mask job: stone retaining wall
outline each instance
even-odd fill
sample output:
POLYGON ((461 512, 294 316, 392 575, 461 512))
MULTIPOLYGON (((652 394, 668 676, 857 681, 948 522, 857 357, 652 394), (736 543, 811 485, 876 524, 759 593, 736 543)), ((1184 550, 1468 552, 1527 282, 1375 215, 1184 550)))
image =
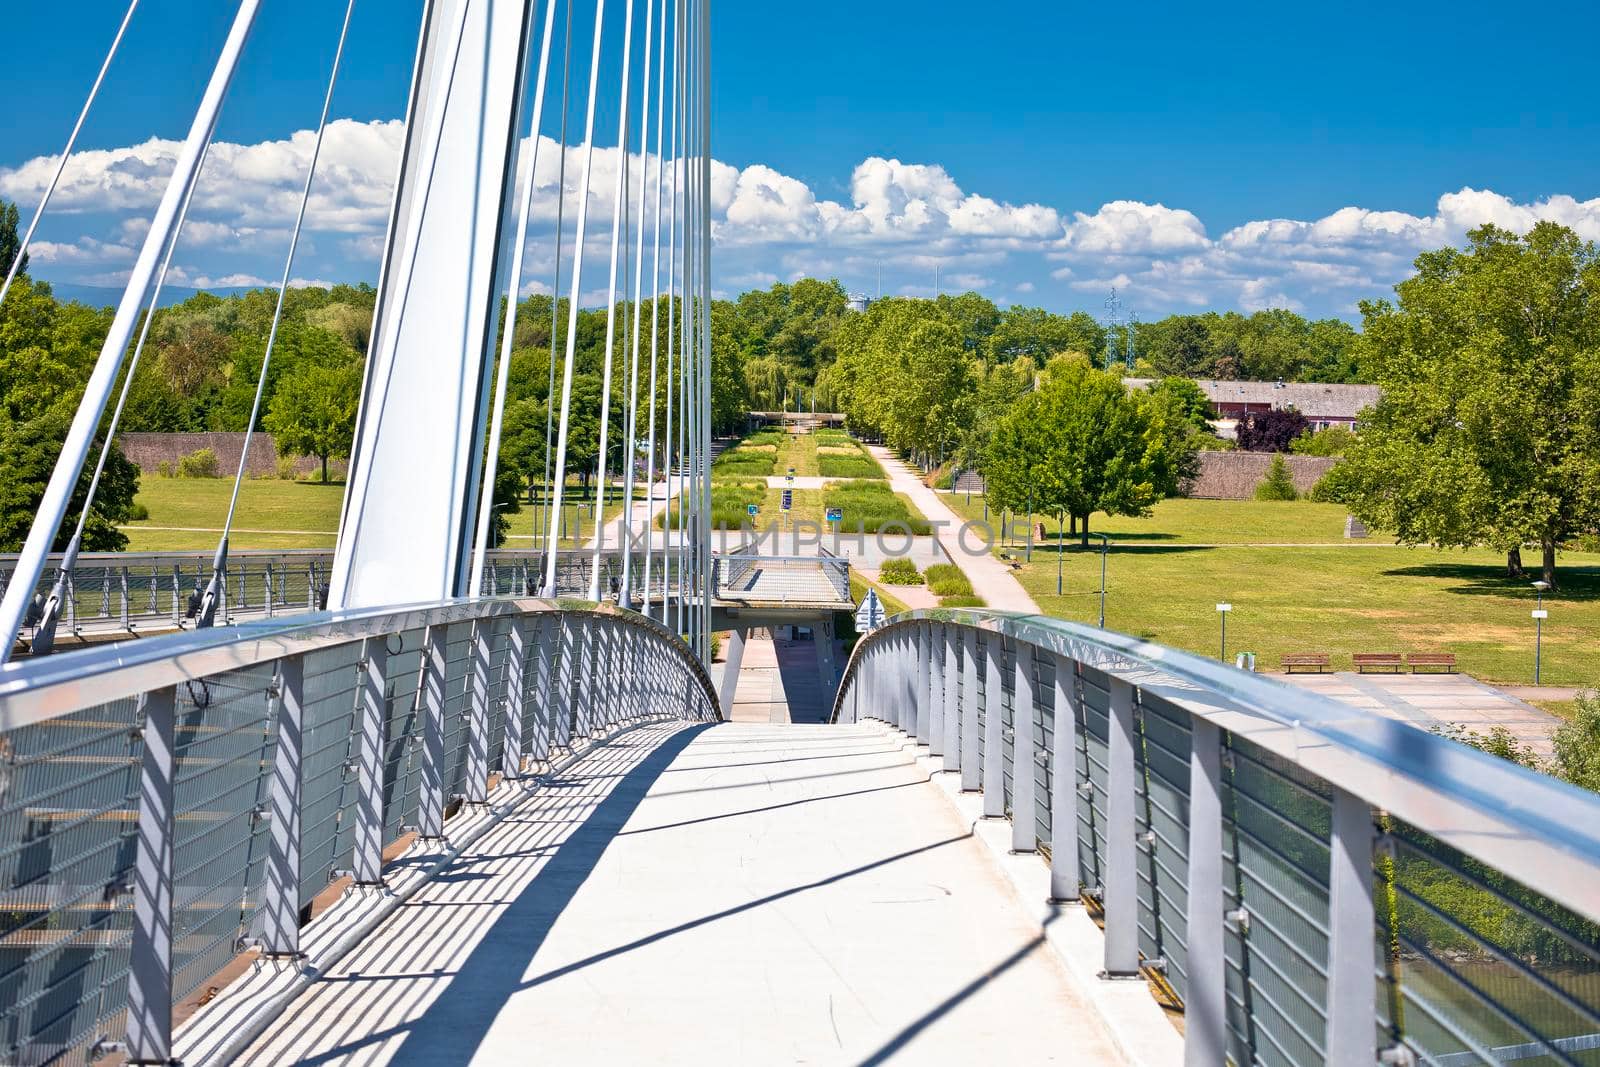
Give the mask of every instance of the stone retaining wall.
MULTIPOLYGON (((1199 453, 1199 473, 1185 488, 1184 495, 1204 499, 1251 499, 1260 483, 1265 479, 1273 459, 1273 454, 1237 451, 1228 452, 1207 451, 1199 453)), ((1290 455, 1285 455, 1296 490, 1306 494, 1338 462, 1337 458, 1290 455)))
MULTIPOLYGON (((163 462, 175 468, 180 458, 209 447, 217 454, 219 475, 231 478, 236 470, 246 434, 239 432, 194 432, 190 433, 126 433, 119 435, 118 441, 126 457, 144 472, 154 474, 163 462)), ((245 470, 247 476, 272 477, 277 475, 278 454, 273 436, 265 432, 253 434, 245 470)), ((302 477, 320 472, 320 462, 314 457, 296 457, 295 472, 302 477)), ((343 476, 345 465, 343 460, 329 461, 330 476, 343 476)))

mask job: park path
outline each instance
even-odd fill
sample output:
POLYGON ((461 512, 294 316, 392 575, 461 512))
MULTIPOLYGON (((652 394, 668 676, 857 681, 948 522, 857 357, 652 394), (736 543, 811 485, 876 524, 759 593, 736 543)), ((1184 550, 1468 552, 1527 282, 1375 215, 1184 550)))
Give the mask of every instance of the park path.
POLYGON ((867 445, 868 450, 887 472, 892 490, 906 495, 927 519, 942 524, 937 527, 937 537, 946 554, 963 569, 976 592, 990 608, 1039 614, 1040 609, 1015 576, 1011 568, 987 551, 987 543, 972 535, 960 538, 963 520, 909 468, 887 449, 876 445, 867 445))
POLYGON ((916 758, 916 744, 878 725, 824 726, 724 723, 712 726, 649 725, 604 744, 529 797, 395 912, 349 956, 328 968, 237 1062, 258 1067, 283 1063, 467 1065, 530 1062, 616 1064, 1070 1064, 1087 1066, 1123 1063, 1085 990, 1060 963, 987 849, 916 758))

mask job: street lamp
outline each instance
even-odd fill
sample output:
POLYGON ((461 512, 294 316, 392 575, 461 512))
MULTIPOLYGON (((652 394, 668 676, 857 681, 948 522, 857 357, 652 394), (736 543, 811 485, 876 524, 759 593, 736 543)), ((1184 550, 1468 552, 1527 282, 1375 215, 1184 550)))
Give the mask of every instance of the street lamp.
POLYGON ((1095 534, 1102 540, 1101 557, 1102 566, 1099 599, 1099 628, 1104 629, 1106 624, 1105 619, 1106 587, 1106 562, 1109 543, 1109 536, 1104 533, 1095 534))
POLYGON ((1216 609, 1219 614, 1221 626, 1221 652, 1220 657, 1225 663, 1226 659, 1226 619, 1232 608, 1232 603, 1216 603, 1216 609))
POLYGON ((1550 583, 1539 579, 1531 584, 1536 591, 1537 601, 1536 607, 1531 614, 1536 624, 1535 678, 1534 683, 1537 687, 1540 683, 1542 648, 1542 622, 1548 617, 1548 613, 1542 606, 1542 596, 1550 587, 1550 583))
POLYGON ((1057 596, 1063 595, 1063 562, 1065 551, 1065 546, 1063 534, 1065 529, 1064 515, 1058 515, 1057 552, 1058 567, 1057 580, 1057 596))

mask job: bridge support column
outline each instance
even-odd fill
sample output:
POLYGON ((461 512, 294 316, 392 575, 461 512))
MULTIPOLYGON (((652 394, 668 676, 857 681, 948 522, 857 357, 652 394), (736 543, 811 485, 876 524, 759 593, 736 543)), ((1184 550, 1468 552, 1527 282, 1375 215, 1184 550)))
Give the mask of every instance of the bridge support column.
POLYGON ((1035 852, 1037 848, 1036 807, 1038 756, 1041 749, 1040 724, 1036 722, 1035 707, 1036 667, 1032 647, 1018 641, 1014 670, 1013 711, 1012 845, 1011 851, 1019 853, 1035 852))
POLYGON ((1226 1054, 1225 1009, 1226 1000, 1225 899, 1223 890, 1220 731, 1216 725, 1197 716, 1191 717, 1186 935, 1185 940, 1189 986, 1185 1000, 1185 1067, 1204 1067, 1225 1062, 1226 1054))
POLYGON ((737 689, 744 651, 749 628, 736 628, 731 631, 722 674, 719 699, 723 719, 730 719, 737 689))
POLYGON ((838 681, 835 664, 834 647, 834 626, 833 619, 830 615, 824 617, 815 629, 817 659, 825 705, 831 705, 837 693, 838 681))
POLYGON ((1125 681, 1113 676, 1109 681, 1110 695, 1108 774, 1105 881, 1103 899, 1105 915, 1104 938, 1105 960, 1104 976, 1110 978, 1136 977, 1138 973, 1135 795, 1135 768, 1133 706, 1133 687, 1125 681))
POLYGON ((423 742, 423 750, 418 832, 423 839, 441 839, 444 834, 444 790, 443 713, 445 697, 446 648, 446 631, 444 626, 429 626, 424 634, 417 689, 423 742))
POLYGON ((175 688, 168 687, 146 694, 140 701, 144 721, 136 862, 134 873, 134 921, 129 968, 126 1042, 128 1062, 139 1064, 164 1064, 172 1062, 174 820, 175 731, 175 688))
POLYGON ((1003 639, 1001 633, 991 632, 984 634, 986 649, 984 748, 982 781, 983 815, 987 818, 1003 818, 1005 814, 1003 763, 1004 728, 1003 717, 1003 639))
POLYGON ((501 700, 504 710, 504 738, 500 770, 503 777, 509 779, 521 777, 524 764, 524 708, 526 701, 524 679, 527 650, 525 623, 517 618, 508 626, 504 690, 501 700))
POLYGON ((303 778, 303 658, 294 655, 278 662, 276 670, 276 737, 273 778, 269 800, 270 840, 258 934, 263 952, 272 956, 299 956, 301 806, 303 778))
POLYGON ((913 709, 915 734, 918 744, 930 744, 933 705, 928 698, 931 670, 932 648, 932 626, 926 623, 918 623, 913 630, 913 643, 914 659, 908 656, 908 664, 912 669, 908 696, 913 709))
POLYGON ((1077 709, 1077 663, 1058 654, 1055 658, 1055 675, 1053 713, 1050 900, 1054 903, 1077 902, 1082 894, 1078 873, 1079 858, 1076 755, 1078 736, 1077 709))
POLYGON ((926 634, 927 684, 926 703, 928 708, 929 726, 929 756, 942 756, 944 748, 944 711, 943 698, 944 634, 945 627, 939 623, 930 623, 926 634))
POLYGON ((357 816, 355 835, 353 878, 357 886, 373 886, 381 883, 383 820, 383 776, 382 755, 387 716, 386 679, 388 653, 384 638, 368 638, 362 642, 361 674, 356 713, 358 722, 357 745, 357 816))
POLYGON ((1343 789, 1333 789, 1330 871, 1326 1062, 1331 1067, 1364 1067, 1376 1061, 1376 1040, 1372 1014, 1376 996, 1373 882, 1373 850, 1375 834, 1371 810, 1367 802, 1343 789))
POLYGON ((964 630, 963 668, 963 696, 960 712, 960 757, 961 787, 964 792, 974 792, 981 788, 981 769, 979 756, 978 691, 980 634, 976 629, 964 630))

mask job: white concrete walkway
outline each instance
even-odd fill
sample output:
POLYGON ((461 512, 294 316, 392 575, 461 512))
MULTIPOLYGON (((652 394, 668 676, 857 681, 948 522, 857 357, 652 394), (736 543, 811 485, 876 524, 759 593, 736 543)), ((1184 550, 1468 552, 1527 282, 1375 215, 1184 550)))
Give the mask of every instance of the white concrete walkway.
POLYGON ((883 446, 867 445, 868 450, 887 472, 892 489, 909 497, 927 519, 943 524, 937 527, 939 541, 953 561, 963 569, 977 594, 984 599, 988 607, 996 609, 1040 613, 1039 607, 1018 581, 1009 567, 986 550, 975 532, 965 537, 960 536, 962 520, 944 502, 935 491, 925 485, 915 473, 883 446))
POLYGON ((731 723, 705 727, 657 726, 624 735, 581 762, 486 834, 455 865, 405 904, 366 943, 313 985, 238 1062, 251 1064, 841 1064, 1118 1064, 1098 1018, 1011 894, 996 862, 914 761, 914 749, 879 726, 768 726, 731 723))

